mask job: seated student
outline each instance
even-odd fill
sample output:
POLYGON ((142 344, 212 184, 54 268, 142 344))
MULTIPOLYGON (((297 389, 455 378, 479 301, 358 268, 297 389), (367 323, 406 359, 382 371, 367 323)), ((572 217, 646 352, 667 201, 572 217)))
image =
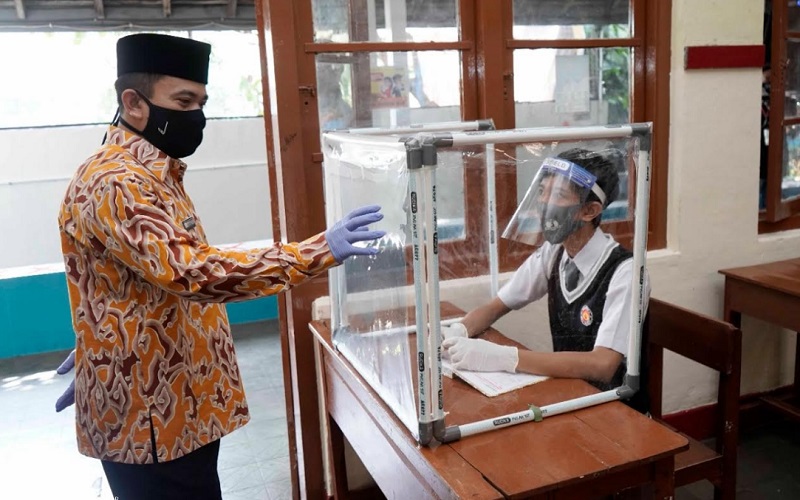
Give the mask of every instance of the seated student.
MULTIPOLYGON (((603 391, 622 386, 628 348, 631 296, 632 253, 599 228, 602 212, 618 195, 622 153, 613 149, 596 152, 572 148, 554 158, 546 158, 504 235, 534 243, 524 226, 533 219, 539 227, 532 238, 545 241, 521 266, 494 299, 468 313, 461 322, 443 328, 443 355, 450 358, 455 368, 476 371, 526 372, 553 377, 585 379, 603 391), (554 352, 535 352, 470 338, 481 333, 503 316, 545 296, 548 300, 550 324, 554 352)), ((649 283, 644 292, 649 298, 649 283)))

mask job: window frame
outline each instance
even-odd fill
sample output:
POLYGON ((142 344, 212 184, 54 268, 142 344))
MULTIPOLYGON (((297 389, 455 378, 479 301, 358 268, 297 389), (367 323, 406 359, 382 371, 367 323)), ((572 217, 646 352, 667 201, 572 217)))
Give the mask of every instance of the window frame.
MULTIPOLYGON (((515 112, 513 56, 515 50, 538 49, 628 47, 632 53, 630 76, 631 93, 630 122, 654 121, 654 150, 651 156, 653 176, 651 194, 648 249, 664 248, 666 244, 666 178, 668 127, 669 23, 671 3, 652 0, 630 0, 631 18, 631 35, 623 38, 563 39, 514 39, 513 34, 513 0, 458 0, 459 40, 447 42, 317 42, 312 40, 303 44, 306 54, 316 57, 332 54, 350 53, 352 57, 375 52, 459 51, 461 55, 461 118, 465 121, 492 118, 498 129, 515 128, 515 112), (657 60, 659 67, 667 66, 667 70, 657 74, 655 68, 657 60), (504 92, 490 92, 490 88, 502 88, 504 92)), ((524 249, 507 245, 501 240, 500 245, 506 264, 502 270, 507 271, 520 264, 526 254, 524 249)), ((497 177, 498 192, 516 192, 516 184, 513 179, 497 177)), ((351 12, 366 12, 366 0, 351 0, 351 12)), ((465 194, 479 192, 481 188, 465 178, 465 194)), ((466 210, 465 226, 474 229, 477 216, 466 210)), ((603 227, 618 231, 628 221, 603 223, 603 227)), ((471 247, 469 234, 466 240, 441 243, 464 245, 464 251, 471 247)), ((512 213, 499 213, 497 226, 503 226, 512 213)), ((366 24, 351 21, 351 30, 366 24)), ((354 102, 354 112, 358 116, 360 107, 354 102)), ((626 241, 625 234, 620 239, 626 241)))
POLYGON ((783 153, 785 142, 785 130, 787 126, 800 125, 800 116, 785 117, 786 71, 789 63, 788 40, 800 41, 800 32, 789 31, 788 20, 788 3, 771 1, 772 12, 770 40, 764 40, 771 45, 770 59, 769 132, 769 143, 767 151, 767 172, 764 209, 759 209, 758 233, 763 234, 800 228, 800 197, 787 200, 782 200, 783 162, 783 153))
MULTIPOLYGON (((512 78, 507 79, 505 92, 507 96, 504 108, 506 128, 513 128, 516 124, 516 102, 514 93, 513 64, 515 50, 550 49, 585 49, 626 47, 631 49, 630 88, 631 99, 629 114, 630 123, 656 120, 648 119, 646 92, 648 47, 646 35, 650 30, 647 21, 648 0, 629 0, 631 36, 616 38, 565 39, 517 39, 513 37, 513 0, 504 0, 507 21, 503 27, 507 54, 504 59, 507 66, 504 74, 511 74, 512 78)), ((522 263, 527 255, 527 249, 500 239, 500 253, 505 256, 502 271, 512 271, 522 263)), ((651 214, 649 224, 648 249, 663 248, 665 244, 665 221, 658 218, 661 214, 657 211, 651 214)), ((628 246, 632 245, 632 234, 620 234, 623 229, 630 225, 630 221, 609 221, 601 224, 602 228, 617 235, 617 239, 628 246)), ((507 178, 497 180, 498 192, 517 192, 516 179, 507 178)), ((656 206, 663 206, 666 202, 666 196, 659 196, 658 185, 651 187, 651 210, 656 206)), ((498 213, 498 224, 501 228, 507 223, 512 213, 498 213)), ((633 190, 629 196, 633 196, 633 190)))

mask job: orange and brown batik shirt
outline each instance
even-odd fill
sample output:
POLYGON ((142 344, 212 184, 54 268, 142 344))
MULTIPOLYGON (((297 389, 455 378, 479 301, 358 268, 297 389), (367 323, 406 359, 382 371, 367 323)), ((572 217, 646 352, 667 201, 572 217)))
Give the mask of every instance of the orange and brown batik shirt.
POLYGON ((251 299, 276 293, 303 282, 336 264, 322 233, 299 244, 276 244, 271 248, 246 251, 218 249, 208 245, 199 220, 182 184, 186 164, 170 158, 142 138, 111 126, 107 142, 80 167, 69 186, 60 212, 59 221, 76 342, 75 407, 79 450, 82 454, 105 460, 135 464, 153 463, 153 445, 159 462, 176 459, 239 428, 250 419, 225 308, 221 303, 251 299))

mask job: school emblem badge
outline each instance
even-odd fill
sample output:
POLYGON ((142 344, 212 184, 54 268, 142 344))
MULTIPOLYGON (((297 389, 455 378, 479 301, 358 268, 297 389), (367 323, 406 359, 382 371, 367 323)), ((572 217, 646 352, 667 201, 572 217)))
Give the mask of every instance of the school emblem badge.
POLYGON ((585 326, 590 326, 593 321, 593 314, 590 308, 586 304, 581 308, 580 315, 580 319, 581 323, 585 326))

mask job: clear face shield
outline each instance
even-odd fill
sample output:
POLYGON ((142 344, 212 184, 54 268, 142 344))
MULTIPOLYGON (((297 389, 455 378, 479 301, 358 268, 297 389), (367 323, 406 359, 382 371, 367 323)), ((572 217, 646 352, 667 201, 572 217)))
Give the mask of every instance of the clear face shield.
POLYGON ((525 196, 503 232, 502 237, 533 246, 539 246, 545 241, 555 244, 562 243, 568 236, 588 222, 581 219, 580 212, 592 192, 605 208, 606 202, 606 195, 596 183, 596 177, 580 166, 563 158, 551 157, 545 159, 530 185, 525 196))

